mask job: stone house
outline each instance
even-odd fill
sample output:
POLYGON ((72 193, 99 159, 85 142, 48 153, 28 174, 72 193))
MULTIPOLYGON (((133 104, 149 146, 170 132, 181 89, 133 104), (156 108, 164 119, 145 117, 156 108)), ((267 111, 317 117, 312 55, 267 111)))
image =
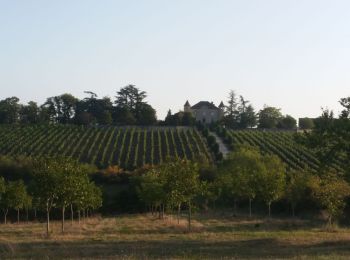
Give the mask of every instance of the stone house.
POLYGON ((203 124, 207 124, 214 123, 222 119, 224 115, 224 109, 225 107, 222 101, 218 107, 212 102, 205 101, 201 101, 193 106, 192 107, 188 101, 187 101, 184 106, 184 112, 187 112, 192 113, 193 116, 197 122, 202 122, 203 124))

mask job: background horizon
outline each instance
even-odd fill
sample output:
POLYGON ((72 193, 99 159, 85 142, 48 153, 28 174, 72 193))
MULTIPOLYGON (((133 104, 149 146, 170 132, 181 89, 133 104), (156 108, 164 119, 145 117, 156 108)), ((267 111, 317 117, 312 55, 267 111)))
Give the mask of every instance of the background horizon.
POLYGON ((281 108, 283 114, 289 114, 296 118, 303 117, 318 117, 321 113, 321 107, 327 107, 337 114, 340 110, 339 98, 350 96, 350 32, 348 28, 350 24, 348 13, 350 1, 296 1, 291 2, 271 1, 216 1, 182 0, 174 2, 155 1, 133 1, 126 3, 119 1, 72 1, 65 0, 53 3, 42 0, 15 1, 0 1, 0 99, 16 95, 23 104, 31 100, 42 104, 47 97, 68 93, 80 98, 85 97, 84 91, 95 91, 100 97, 107 96, 114 97, 117 90, 131 83, 148 93, 147 101, 157 110, 158 119, 164 119, 169 108, 174 113, 179 111, 187 100, 193 105, 201 100, 212 101, 217 105, 222 101, 226 102, 229 90, 233 89, 252 103, 257 112, 265 105, 281 108))

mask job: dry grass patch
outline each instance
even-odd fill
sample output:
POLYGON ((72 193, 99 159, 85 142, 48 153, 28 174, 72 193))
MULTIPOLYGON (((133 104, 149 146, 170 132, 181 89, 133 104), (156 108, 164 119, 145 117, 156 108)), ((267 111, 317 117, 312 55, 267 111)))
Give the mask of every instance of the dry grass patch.
POLYGON ((0 232, 0 258, 92 258, 106 259, 111 258, 130 259, 176 258, 209 259, 216 258, 229 259, 256 258, 260 259, 269 258, 318 258, 323 259, 350 258, 350 233, 348 228, 341 228, 334 230, 328 230, 317 224, 307 221, 284 219, 267 220, 263 219, 223 218, 212 216, 198 216, 193 223, 193 232, 188 233, 186 219, 181 219, 178 225, 176 218, 168 216, 163 220, 159 220, 156 216, 146 215, 124 215, 111 218, 103 218, 99 217, 82 221, 80 227, 76 221, 73 226, 67 221, 65 234, 60 233, 60 222, 52 222, 52 228, 53 232, 49 240, 45 238, 45 223, 38 223, 1 225, 0 232))

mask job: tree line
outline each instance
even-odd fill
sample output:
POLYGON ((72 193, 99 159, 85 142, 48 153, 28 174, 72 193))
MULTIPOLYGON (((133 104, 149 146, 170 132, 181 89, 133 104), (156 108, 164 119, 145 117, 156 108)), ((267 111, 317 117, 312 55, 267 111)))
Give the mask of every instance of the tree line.
POLYGON ((287 170, 285 166, 277 156, 273 155, 263 154, 255 148, 247 146, 240 146, 214 170, 186 160, 173 160, 152 169, 140 177, 136 177, 136 190, 140 200, 144 202, 151 214, 158 214, 159 218, 163 218, 165 213, 176 215, 178 220, 182 211, 187 210, 188 227, 191 231, 191 220, 194 209, 222 208, 228 211, 232 205, 234 215, 237 215, 238 204, 247 203, 249 217, 252 217, 254 204, 266 206, 267 216, 272 217, 272 203, 279 202, 279 208, 283 205, 290 209, 291 215, 295 216, 298 209, 304 205, 311 205, 314 211, 324 209, 328 214, 328 223, 331 225, 341 216, 346 205, 346 200, 350 195, 350 185, 337 172, 331 171, 316 174, 308 171, 287 170))
MULTIPOLYGON (((241 95, 237 95, 235 91, 231 90, 228 95, 228 99, 224 105, 223 109, 224 117, 218 122, 216 124, 232 129, 244 129, 257 127, 263 129, 277 129, 294 130, 297 126, 297 121, 291 115, 283 115, 280 108, 265 105, 260 111, 256 112, 250 101, 246 99, 241 95)), ((193 126, 198 124, 191 113, 182 111, 174 114, 169 110, 164 122, 161 124, 176 126, 193 126)), ((307 128, 307 129, 312 127, 309 123, 309 119, 305 118, 302 122, 301 126, 307 128)))
MULTIPOLYGON (((134 85, 127 85, 116 92, 114 101, 109 97, 99 98, 96 93, 89 91, 84 92, 89 96, 81 100, 68 93, 47 98, 44 104, 39 105, 33 101, 28 102, 28 104, 20 104, 18 97, 10 97, 0 101, 0 124, 42 124, 53 123, 87 125, 150 125, 185 126, 193 126, 197 124, 192 114, 188 112, 181 111, 174 114, 169 110, 164 120, 157 120, 156 110, 145 101, 147 97, 147 93, 141 90, 134 85)), ((231 90, 224 108, 224 116, 219 124, 232 129, 242 129, 258 127, 264 129, 296 129, 297 122, 291 115, 283 115, 280 108, 265 105, 260 111, 256 112, 250 101, 246 99, 241 95, 237 95, 235 91, 231 90)), ((300 119, 300 127, 308 129, 313 127, 313 120, 306 118, 300 119)))
POLYGON ((246 145, 236 146, 228 158, 218 163, 216 168, 195 164, 185 161, 172 161, 151 170, 139 180, 138 193, 140 197, 148 206, 151 213, 157 208, 159 216, 163 215, 166 208, 170 213, 177 209, 177 216, 183 208, 188 210, 189 228, 191 219, 192 209, 198 207, 206 209, 210 203, 212 206, 221 205, 226 208, 232 205, 235 212, 238 203, 247 203, 250 217, 252 213, 252 206, 254 202, 266 205, 268 216, 271 216, 271 205, 275 202, 289 207, 292 216, 295 216, 298 209, 306 205, 316 211, 322 209, 328 213, 327 218, 330 225, 343 216, 345 207, 349 206, 347 200, 350 196, 350 98, 344 98, 339 101, 344 109, 337 118, 332 111, 324 110, 321 116, 315 120, 314 131, 296 135, 295 137, 299 143, 313 150, 320 162, 315 172, 306 168, 298 170, 287 169, 285 164, 275 155, 263 153, 256 148, 246 145), (334 161, 341 161, 343 166, 341 170, 334 168, 334 161))
POLYGON ((3 176, 0 177, 0 206, 4 215, 4 222, 6 225, 8 212, 12 209, 17 211, 17 224, 20 220, 20 211, 25 209, 27 222, 29 218, 29 210, 33 210, 35 220, 37 217, 37 212, 45 213, 46 225, 46 232, 49 237, 50 234, 50 215, 53 209, 60 210, 62 224, 61 226, 62 234, 65 230, 65 223, 66 209, 70 209, 70 217, 73 225, 75 211, 77 214, 78 221, 80 224, 81 213, 86 216, 102 206, 102 191, 90 179, 88 175, 90 171, 89 167, 70 159, 62 158, 19 159, 20 161, 12 160, 8 158, 1 158, 1 172, 9 180, 5 180, 3 176), (16 171, 16 169, 21 172, 26 168, 27 174, 24 179, 17 178, 20 176, 7 176, 3 173, 16 171), (16 165, 17 162, 22 163, 23 168, 16 165), (17 179, 12 181, 11 177, 17 179))
POLYGON ((145 101, 147 95, 146 91, 142 91, 133 85, 128 85, 117 91, 114 101, 108 97, 98 98, 97 94, 89 91, 84 92, 89 96, 81 100, 70 94, 64 94, 48 98, 44 104, 40 105, 33 101, 28 102, 28 104, 20 104, 18 97, 11 97, 0 101, 0 124, 44 124, 53 123, 68 124, 91 125, 151 125, 157 123, 156 113, 155 109, 145 101))

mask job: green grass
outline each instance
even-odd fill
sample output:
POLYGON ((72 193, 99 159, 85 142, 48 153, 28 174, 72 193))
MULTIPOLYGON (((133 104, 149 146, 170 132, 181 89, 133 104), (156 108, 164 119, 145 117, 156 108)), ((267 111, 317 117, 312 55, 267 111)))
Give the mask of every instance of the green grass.
POLYGON ((67 222, 66 234, 60 234, 60 222, 53 222, 53 232, 49 240, 45 238, 44 223, 39 223, 2 225, 0 229, 0 258, 32 258, 36 259, 51 258, 97 258, 104 259, 108 258, 127 259, 182 259, 186 258, 195 259, 274 259, 278 258, 303 259, 350 259, 350 233, 348 228, 326 229, 320 224, 311 221, 287 219, 273 219, 275 220, 220 217, 205 215, 195 216, 192 233, 187 233, 187 224, 185 218, 181 219, 180 224, 173 218, 168 216, 163 220, 159 220, 156 216, 146 215, 124 215, 119 217, 109 218, 94 218, 88 220, 79 227, 77 223, 72 226, 67 222))

